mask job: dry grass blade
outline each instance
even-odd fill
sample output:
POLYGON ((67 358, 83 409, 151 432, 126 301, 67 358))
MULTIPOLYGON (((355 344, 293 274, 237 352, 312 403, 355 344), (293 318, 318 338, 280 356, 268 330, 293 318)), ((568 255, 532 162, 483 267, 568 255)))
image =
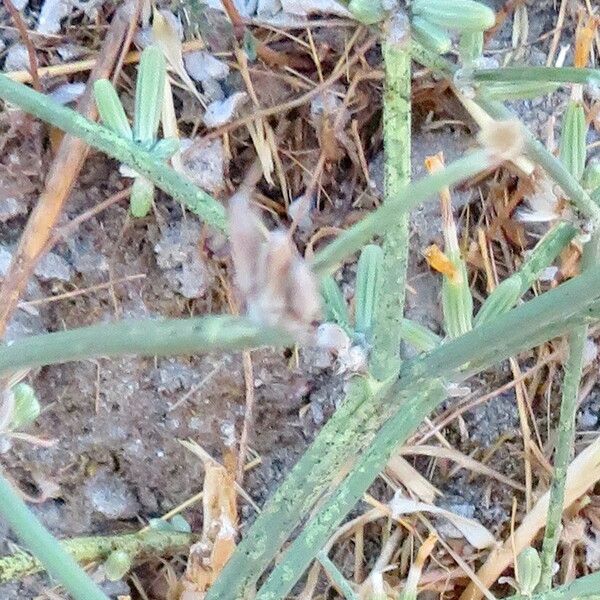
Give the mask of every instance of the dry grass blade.
MULTIPOLYGON (((530 512, 526 514, 521 523, 512 536, 508 538, 500 548, 492 551, 484 564, 477 572, 477 576, 487 587, 491 586, 504 571, 514 562, 514 552, 518 553, 531 544, 540 530, 546 523, 550 495, 547 491, 536 503, 530 512)), ((577 456, 568 469, 565 493, 564 508, 569 507, 600 479, 600 439, 597 439, 577 456)), ((470 584, 461 595, 460 600, 480 600, 482 596, 481 592, 474 584, 470 584)))

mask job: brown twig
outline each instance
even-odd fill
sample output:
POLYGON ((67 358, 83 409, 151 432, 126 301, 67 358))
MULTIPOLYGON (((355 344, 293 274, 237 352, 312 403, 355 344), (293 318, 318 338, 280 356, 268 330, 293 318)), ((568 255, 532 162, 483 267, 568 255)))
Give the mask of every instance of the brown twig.
POLYGON ((141 12, 143 4, 143 0, 135 0, 135 4, 130 18, 129 25, 122 47, 121 51, 114 70, 111 80, 114 86, 115 85, 119 77, 127 56, 129 55, 128 51, 131 45, 133 38, 138 27, 138 22, 141 12))
MULTIPOLYGON (((0 336, 4 333, 9 319, 13 313, 32 273, 47 247, 47 242, 59 218, 65 203, 87 156, 88 147, 82 140, 66 135, 63 139, 50 169, 44 190, 30 216, 22 235, 6 276, 0 288, 0 336)), ((89 119, 96 119, 97 113, 92 91, 92 85, 95 80, 109 76, 117 59, 128 25, 129 6, 125 4, 119 9, 113 19, 94 69, 91 73, 86 90, 76 108, 89 119)))
POLYGON ((245 387, 245 409, 242 430, 240 435, 237 465, 236 481, 239 485, 243 485, 243 480, 246 460, 248 452, 248 444, 249 436, 254 424, 254 407, 255 403, 254 382, 253 365, 250 350, 243 352, 243 363, 245 387))
POLYGON ((29 70, 31 75, 33 86, 36 91, 41 92, 42 90, 41 84, 38 73, 38 62, 35 49, 28 34, 27 28, 20 13, 14 5, 12 0, 3 0, 5 6, 9 12, 14 23, 18 31, 22 41, 26 48, 28 53, 29 63, 29 70))

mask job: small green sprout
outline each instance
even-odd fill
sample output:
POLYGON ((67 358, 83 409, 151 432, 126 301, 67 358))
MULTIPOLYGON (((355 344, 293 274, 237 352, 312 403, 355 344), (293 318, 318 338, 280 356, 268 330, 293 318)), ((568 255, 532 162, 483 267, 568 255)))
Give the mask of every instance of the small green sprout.
MULTIPOLYGON (((125 139, 133 139, 145 149, 154 152, 160 159, 167 160, 179 149, 178 141, 171 139, 157 140, 160 119, 165 87, 166 73, 166 62, 162 51, 156 46, 147 46, 141 55, 136 86, 133 132, 113 84, 105 79, 98 80, 94 85, 94 95, 100 116, 104 125, 125 139)), ((123 173, 134 178, 130 199, 130 209, 133 217, 144 217, 149 213, 154 197, 154 184, 133 170, 122 168, 123 173)))
POLYGON ((541 574, 541 560, 538 551, 531 547, 527 547, 518 555, 516 563, 516 580, 519 591, 521 595, 528 597, 532 596, 540 580, 541 574))
POLYGON ((123 578, 128 573, 132 566, 132 558, 128 553, 122 550, 116 550, 110 553, 103 565, 106 578, 110 581, 117 581, 123 578))
POLYGON ((29 385, 25 383, 18 383, 12 387, 9 393, 13 395, 13 403, 10 421, 8 428, 11 431, 21 430, 35 421, 40 414, 41 408, 34 389, 29 385))

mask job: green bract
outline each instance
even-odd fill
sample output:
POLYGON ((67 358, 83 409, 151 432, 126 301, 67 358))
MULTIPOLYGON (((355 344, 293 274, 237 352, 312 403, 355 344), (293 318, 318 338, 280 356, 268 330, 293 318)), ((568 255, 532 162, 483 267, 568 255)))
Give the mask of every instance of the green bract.
POLYGON ((382 250, 379 246, 370 244, 364 247, 360 255, 357 269, 355 299, 355 327, 356 333, 363 336, 368 340, 371 334, 377 308, 377 296, 380 285, 379 277, 380 278, 383 259, 383 254, 382 250))
POLYGON ((137 141, 143 144, 153 144, 157 134, 164 93, 166 73, 166 63, 162 52, 157 46, 148 46, 143 52, 140 61, 136 86, 134 124, 134 136, 137 141))
POLYGON ((493 11, 482 3, 469 0, 413 0, 411 7, 413 15, 419 16, 440 27, 460 31, 483 31, 492 27, 495 23, 495 16, 493 11))
POLYGON ((104 125, 122 137, 128 139, 132 139, 132 131, 128 120, 120 100, 112 83, 105 79, 99 79, 94 84, 94 96, 100 117, 104 125))

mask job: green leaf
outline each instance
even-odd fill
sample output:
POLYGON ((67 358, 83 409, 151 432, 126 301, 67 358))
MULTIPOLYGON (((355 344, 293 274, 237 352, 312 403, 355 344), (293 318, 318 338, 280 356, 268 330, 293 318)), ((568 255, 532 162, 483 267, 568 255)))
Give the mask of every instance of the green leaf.
POLYGON ((584 109, 581 103, 572 100, 568 103, 564 118, 561 136, 559 157, 572 176, 579 181, 582 177, 585 169, 587 128, 584 109))
POLYGON ((452 41, 448 33, 443 29, 421 17, 415 16, 411 21, 412 34, 422 45, 437 54, 445 54, 452 48, 452 41))
POLYGON ((12 430, 19 430, 31 424, 40 414, 41 408, 34 389, 29 385, 25 383, 17 383, 9 392, 13 394, 14 402, 9 428, 12 430))
POLYGON ((132 139, 132 131, 128 120, 121 102, 113 85, 108 79, 99 79, 94 84, 93 90, 96 103, 100 117, 104 125, 120 136, 127 139, 132 139))
POLYGON ((131 568, 132 564, 131 556, 126 552, 122 550, 116 550, 111 552, 104 563, 104 569, 106 576, 109 581, 117 581, 123 578, 131 568))
POLYGON ((377 303, 378 291, 381 284, 380 278, 383 260, 383 250, 377 245, 369 244, 364 247, 360 255, 357 268, 355 299, 355 329, 356 333, 363 336, 367 342, 371 334, 377 308, 377 303))
POLYGON ((522 285, 521 278, 517 273, 502 282, 492 291, 479 310, 475 319, 475 326, 479 326, 510 310, 516 304, 522 293, 522 285))
POLYGON ((508 81, 506 82, 492 82, 481 84, 478 91, 489 100, 493 100, 504 101, 509 100, 532 99, 541 96, 553 93, 559 88, 559 84, 551 82, 531 81, 508 81))
POLYGON ((459 47, 460 57, 464 65, 469 66, 482 56, 484 39, 482 31, 465 31, 460 38, 459 47))
POLYGON ((531 547, 528 547, 519 553, 516 566, 517 580, 521 594, 528 596, 532 595, 541 577, 541 560, 537 550, 531 547))
POLYGON ((321 293, 324 301, 325 315, 326 321, 336 323, 348 333, 352 333, 352 328, 350 322, 350 318, 346 301, 340 289, 333 276, 328 275, 322 278, 321 285, 321 293))
POLYGON ((381 21, 384 19, 388 12, 384 7, 381 0, 349 0, 348 8, 356 20, 367 25, 371 25, 381 21))
POLYGON ((495 15, 493 11, 482 3, 471 0, 414 0, 411 5, 412 15, 419 16, 440 27, 460 31, 483 31, 492 27, 495 23, 495 15))
POLYGON ((452 280, 448 277, 444 275, 442 286, 442 305, 444 317, 444 327, 447 335, 451 338, 459 337, 472 329, 473 301, 469 286, 467 270, 463 260, 458 256, 449 257, 458 271, 458 276, 456 280, 452 280))
POLYGON ((401 338, 421 352, 427 352, 432 350, 441 344, 442 341, 440 337, 422 325, 414 321, 405 318, 402 322, 401 329, 401 338))
POLYGON ((156 46, 148 46, 142 53, 139 66, 136 87, 134 123, 134 134, 137 141, 145 145, 152 145, 156 139, 163 101, 166 73, 166 63, 162 51, 156 46))
POLYGON ((171 158, 175 153, 179 151, 180 147, 180 141, 176 138, 170 137, 159 140, 155 143, 151 151, 156 156, 162 160, 167 160, 171 158))

